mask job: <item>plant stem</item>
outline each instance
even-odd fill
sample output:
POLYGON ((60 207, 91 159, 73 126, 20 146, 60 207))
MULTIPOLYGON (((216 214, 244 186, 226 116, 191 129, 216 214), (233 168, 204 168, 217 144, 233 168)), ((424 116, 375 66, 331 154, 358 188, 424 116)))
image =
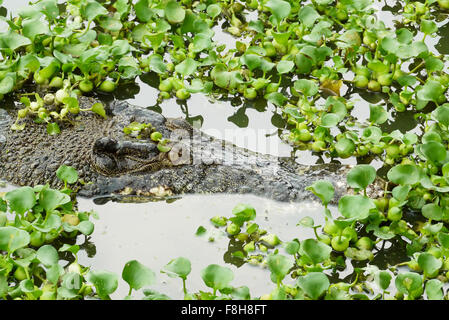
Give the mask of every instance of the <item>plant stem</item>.
POLYGON ((187 295, 186 284, 186 279, 182 279, 183 283, 183 290, 185 295, 187 295))

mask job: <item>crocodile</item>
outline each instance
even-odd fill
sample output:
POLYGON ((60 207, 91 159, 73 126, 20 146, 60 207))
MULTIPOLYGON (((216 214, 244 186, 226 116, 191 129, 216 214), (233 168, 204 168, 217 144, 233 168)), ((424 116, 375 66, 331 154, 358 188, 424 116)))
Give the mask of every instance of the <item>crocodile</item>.
MULTIPOLYGON (((181 118, 166 118, 157 112, 121 101, 115 100, 105 106, 107 115, 106 119, 89 111, 83 111, 69 121, 60 122, 60 134, 48 135, 45 124, 35 122, 29 117, 19 120, 26 122, 23 130, 11 130, 11 125, 15 119, 17 110, 0 109, 0 178, 19 186, 45 184, 55 187, 62 185, 55 172, 62 165, 75 167, 79 174, 78 195, 85 197, 93 197, 110 195, 163 196, 180 195, 190 193, 249 193, 281 201, 299 201, 317 199, 306 187, 321 179, 333 182, 336 200, 352 191, 346 183, 346 175, 352 166, 333 163, 314 165, 302 165, 290 158, 257 153, 205 134, 181 118), (124 134, 124 128, 133 122, 149 123, 168 140, 168 152, 161 152, 151 139, 124 134)), ((380 196, 383 192, 384 183, 377 181, 367 189, 370 196, 380 196)), ((78 98, 82 107, 89 107, 98 100, 93 97, 82 97, 78 98)))

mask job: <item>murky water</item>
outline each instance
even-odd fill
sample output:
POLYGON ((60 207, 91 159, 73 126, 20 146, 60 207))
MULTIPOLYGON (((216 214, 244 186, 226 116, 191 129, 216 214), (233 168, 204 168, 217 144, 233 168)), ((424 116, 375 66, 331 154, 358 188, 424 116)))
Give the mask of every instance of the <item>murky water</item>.
MULTIPOLYGON (((188 291, 207 290, 200 277, 200 270, 213 263, 229 266, 235 273, 234 285, 250 286, 252 297, 270 292, 274 285, 270 280, 268 270, 248 265, 239 266, 239 262, 229 254, 235 250, 226 235, 211 225, 209 219, 216 215, 230 216, 233 207, 241 202, 253 205, 257 211, 256 222, 263 228, 278 235, 282 240, 302 239, 314 236, 312 231, 295 225, 301 218, 308 215, 314 218, 317 224, 322 223, 322 206, 314 202, 297 204, 281 203, 258 197, 246 195, 216 195, 210 196, 190 195, 173 202, 123 203, 110 202, 101 205, 87 199, 80 199, 80 210, 96 210, 101 218, 95 222, 96 230, 79 254, 80 263, 97 269, 113 271, 120 275, 126 261, 136 259, 157 273, 157 283, 153 288, 173 298, 182 298, 182 288, 180 279, 173 279, 159 272, 171 259, 182 256, 192 261, 192 272, 187 281, 188 291), (209 232, 205 235, 196 237, 195 232, 199 226, 204 226, 209 232), (207 241, 210 236, 214 237, 214 242, 207 241)), ((295 156, 298 162, 310 164, 322 161, 329 162, 329 159, 320 159, 309 152, 297 151, 280 139, 285 125, 276 106, 258 101, 244 104, 236 99, 229 101, 213 101, 201 94, 194 94, 185 104, 179 105, 174 98, 157 105, 157 90, 150 75, 143 75, 137 81, 137 85, 126 88, 116 95, 134 104, 160 112, 167 117, 183 117, 210 135, 230 141, 239 146, 260 152, 280 156, 295 156), (250 141, 246 138, 249 131, 258 132, 259 139, 250 141)), ((354 92, 350 98, 355 104, 354 116, 363 120, 369 117, 369 104, 381 104, 385 97, 381 94, 354 92)), ((449 53, 449 24, 447 19, 438 22, 439 32, 435 38, 425 38, 430 50, 437 50, 445 54, 449 53)), ((410 111, 397 115, 393 110, 389 119, 381 129, 391 131, 398 129, 403 132, 414 129, 416 124, 410 111)), ((389 27, 394 26, 393 15, 397 1, 378 1, 376 6, 385 10, 376 14, 389 27)), ((5 0, 2 6, 14 15, 18 9, 28 4, 29 0, 5 0)), ((392 250, 385 250, 377 255, 374 263, 384 264, 386 259, 399 252, 393 245, 392 250)), ((128 290, 127 284, 121 280, 119 289, 113 297, 119 299, 125 296, 128 290)), ((217 31, 216 40, 228 43, 234 40, 228 35, 217 31)), ((6 24, 0 23, 0 30, 4 30, 6 24)), ((347 158, 343 163, 355 163, 347 158)), ((381 163, 372 163, 378 167, 381 163)))
MULTIPOLYGON (((173 279, 159 272, 170 260, 181 256, 189 259, 192 264, 192 271, 188 278, 187 284, 189 291, 208 290, 200 277, 200 271, 208 265, 214 263, 232 268, 236 277, 232 284, 239 286, 245 285, 249 287, 253 296, 259 296, 270 291, 276 285, 271 282, 268 269, 246 264, 241 266, 241 260, 232 256, 231 253, 242 248, 236 247, 234 242, 230 242, 223 229, 217 229, 208 220, 215 215, 230 217, 233 207, 239 203, 249 203, 256 209, 257 215, 255 222, 268 231, 277 234, 281 240, 288 241, 298 238, 306 238, 313 237, 313 230, 297 226, 298 221, 306 216, 314 217, 316 224, 324 222, 323 208, 316 202, 297 204, 281 203, 254 196, 244 195, 212 195, 208 196, 190 195, 169 204, 162 202, 152 202, 136 204, 109 202, 103 205, 96 205, 85 199, 80 199, 80 209, 93 209, 99 213, 100 219, 95 222, 96 229, 89 241, 95 245, 96 253, 92 258, 88 257, 85 251, 79 254, 80 264, 89 265, 98 270, 108 270, 121 274, 124 265, 127 261, 136 259, 157 273, 157 284, 151 287, 173 298, 182 298, 182 285, 180 279, 173 279), (200 225, 207 229, 206 234, 200 236, 194 235, 200 225), (215 242, 209 242, 210 237, 214 238, 215 242)), ((128 287, 122 280, 115 298, 126 296, 128 287)))

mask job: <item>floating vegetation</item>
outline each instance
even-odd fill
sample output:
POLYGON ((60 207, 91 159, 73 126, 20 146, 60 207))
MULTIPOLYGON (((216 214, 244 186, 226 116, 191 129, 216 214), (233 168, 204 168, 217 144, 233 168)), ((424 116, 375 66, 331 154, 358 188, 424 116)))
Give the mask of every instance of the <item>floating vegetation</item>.
MULTIPOLYGON (((348 173, 347 183, 356 193, 343 196, 338 203, 339 217, 333 217, 327 206, 334 197, 333 184, 318 180, 308 188, 324 205, 325 225, 316 225, 312 217, 302 219, 297 225, 313 229, 316 238, 285 242, 261 229, 253 220, 257 212, 249 205, 236 205, 232 218, 218 216, 210 219, 214 226, 225 229, 229 236, 242 243, 242 249, 233 255, 247 263, 268 266, 275 289, 260 299, 448 299, 443 287, 449 278, 449 169, 448 136, 449 118, 447 56, 429 47, 426 41, 437 34, 440 22, 448 17, 449 3, 443 0, 399 1, 402 6, 394 16, 397 21, 393 29, 376 18, 372 0, 318 0, 306 1, 272 0, 223 1, 213 0, 139 0, 134 4, 127 0, 71 0, 59 5, 56 0, 40 0, 18 12, 18 17, 0 18, 8 24, 8 30, 0 34, 0 97, 19 96, 22 104, 12 129, 21 130, 26 125, 18 120, 30 117, 39 122, 46 122, 49 135, 60 133, 58 123, 81 111, 91 111, 106 118, 104 106, 96 103, 89 109, 79 109, 79 95, 112 94, 121 85, 149 72, 158 75, 159 101, 173 97, 186 101, 192 94, 201 93, 215 97, 238 96, 246 100, 265 99, 281 111, 288 124, 283 138, 298 149, 333 159, 356 158, 359 164, 348 173), (406 242, 407 261, 382 269, 370 264, 378 245, 394 240, 406 242), (369 119, 361 121, 351 114, 354 109, 353 93, 368 92, 380 98, 369 105, 369 119), (370 163, 374 160, 382 161, 386 183, 384 198, 370 199, 366 191, 379 174, 370 163), (386 130, 385 125, 392 116, 399 122, 405 112, 412 113, 417 125, 407 132, 386 130), (366 263, 355 268, 351 283, 332 281, 328 272, 347 269, 347 260, 366 263), (229 47, 216 41, 214 28, 221 25, 236 41, 229 47), (283 283, 287 276, 298 279, 293 286, 283 283), (30 86, 45 94, 26 92, 30 86)), ((77 299, 94 296, 106 300, 117 288, 119 276, 105 271, 92 271, 77 264, 78 245, 61 244, 81 234, 88 235, 94 231, 89 212, 77 212, 74 194, 67 185, 77 182, 77 171, 63 166, 56 175, 66 184, 61 191, 46 186, 24 187, 6 193, 0 202, 0 297, 7 299, 77 299), (59 263, 59 254, 69 254, 72 261, 65 269, 59 263), (75 282, 82 284, 76 288, 71 285, 75 282)), ((162 272, 181 279, 186 299, 250 299, 249 287, 232 287, 233 274, 229 268, 213 264, 201 270, 201 277, 212 292, 188 293, 186 281, 191 270, 188 258, 178 258, 169 262, 162 272)), ((125 265, 122 277, 129 285, 129 299, 133 291, 153 285, 155 273, 134 259, 125 265)), ((132 123, 124 129, 125 133, 154 140, 161 152, 167 152, 166 140, 148 124, 132 123)), ((167 299, 166 295, 144 288, 145 299, 167 299)))

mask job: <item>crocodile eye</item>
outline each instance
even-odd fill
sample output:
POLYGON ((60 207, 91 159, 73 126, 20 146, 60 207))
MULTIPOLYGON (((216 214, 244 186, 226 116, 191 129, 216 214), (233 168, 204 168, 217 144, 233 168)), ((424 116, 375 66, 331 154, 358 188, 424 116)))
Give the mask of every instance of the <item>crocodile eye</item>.
POLYGON ((94 146, 94 151, 101 152, 116 153, 119 148, 119 145, 117 141, 111 138, 107 137, 103 137, 95 141, 94 146))

